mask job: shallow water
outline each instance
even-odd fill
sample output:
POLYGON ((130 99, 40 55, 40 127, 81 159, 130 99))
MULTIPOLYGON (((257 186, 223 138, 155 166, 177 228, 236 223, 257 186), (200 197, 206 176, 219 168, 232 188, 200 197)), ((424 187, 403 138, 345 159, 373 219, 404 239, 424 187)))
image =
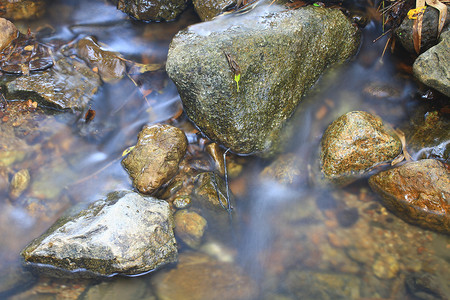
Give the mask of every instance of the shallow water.
MULTIPOLYGON (((335 76, 329 75, 318 90, 302 101, 295 118, 295 136, 285 152, 293 154, 300 162, 295 167, 300 171, 293 184, 285 185, 262 179, 259 173, 273 162, 249 157, 241 159, 245 171, 236 178, 230 179, 230 186, 237 199, 236 207, 238 228, 225 238, 209 231, 202 251, 218 258, 236 263, 257 283, 260 299, 414 299, 403 283, 414 274, 424 274, 435 279, 435 283, 444 292, 450 281, 449 237, 404 223, 382 207, 364 179, 345 189, 324 190, 316 183, 314 174, 321 135, 331 122, 344 113, 355 110, 364 110, 377 114, 394 127, 400 127, 408 123, 416 111, 428 109, 421 97, 422 91, 402 65, 409 62, 404 53, 388 54, 379 62, 387 38, 372 42, 381 32, 381 28, 372 21, 363 31, 363 42, 359 55, 335 76), (396 96, 377 99, 363 90, 373 83, 390 86, 398 92, 396 96)), ((131 189, 131 182, 120 163, 122 151, 136 142, 137 132, 147 123, 168 122, 180 127, 195 137, 193 126, 183 117, 176 120, 169 120, 182 106, 175 87, 163 72, 156 72, 138 89, 127 77, 116 84, 105 84, 93 99, 92 107, 96 112, 95 120, 86 125, 79 114, 63 113, 48 117, 38 114, 34 117, 35 131, 41 132, 33 143, 20 143, 25 137, 7 140, 6 135, 0 135, 0 144, 8 149, 21 149, 26 157, 9 165, 10 171, 29 168, 32 180, 30 188, 17 199, 9 199, 7 190, 0 191, 0 266, 4 273, 0 277, 0 297, 15 299, 77 298, 104 299, 106 293, 89 293, 89 288, 98 281, 73 281, 36 278, 21 272, 19 253, 24 246, 47 229, 65 209, 82 202, 94 201, 112 190, 131 189), (141 91, 145 89, 153 91, 144 99, 141 91)), ((43 19, 22 24, 21 29, 29 27, 36 33, 42 25, 49 24, 55 29, 42 31, 39 38, 48 43, 67 42, 80 36, 92 35, 127 58, 152 63, 164 63, 172 36, 179 30, 199 21, 191 8, 178 21, 169 23, 145 23, 130 21, 124 14, 102 1, 53 1, 43 19)), ((152 292, 159 280, 153 273, 142 277, 130 279, 119 278, 106 282, 112 286, 121 286, 116 298, 159 299, 152 292)), ((193 139, 192 149, 202 149, 202 144, 193 139)), ((440 101, 430 105, 440 108, 440 101)), ((180 252, 187 252, 186 247, 181 247, 180 252)))

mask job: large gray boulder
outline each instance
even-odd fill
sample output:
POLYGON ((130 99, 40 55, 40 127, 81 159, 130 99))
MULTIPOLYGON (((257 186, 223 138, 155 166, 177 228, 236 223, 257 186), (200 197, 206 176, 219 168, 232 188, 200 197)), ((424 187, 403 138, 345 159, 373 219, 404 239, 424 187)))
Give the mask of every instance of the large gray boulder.
POLYGON ((173 231, 173 218, 167 202, 150 197, 144 197, 134 192, 123 191, 110 193, 107 198, 96 201, 86 209, 74 215, 62 217, 44 234, 30 243, 21 253, 25 260, 25 265, 30 266, 33 270, 50 276, 65 277, 82 277, 109 276, 117 274, 135 275, 144 273, 155 269, 163 265, 177 260, 177 249, 173 231))
POLYGON ((440 43, 426 51, 417 58, 413 65, 413 72, 416 78, 427 86, 429 86, 450 97, 450 30, 442 33, 440 43))
POLYGON ((173 40, 169 49, 166 69, 170 77, 176 84, 186 112, 190 119, 211 139, 217 141, 237 153, 246 154, 264 151, 266 156, 277 150, 278 140, 286 121, 292 114, 303 96, 312 86, 329 66, 342 62, 354 55, 358 48, 360 35, 357 28, 350 23, 340 10, 310 6, 295 10, 287 10, 281 6, 261 4, 249 13, 226 15, 207 22, 194 25, 178 33, 173 40), (230 66, 227 54, 235 62, 240 70, 239 90, 235 81, 235 73, 230 66))

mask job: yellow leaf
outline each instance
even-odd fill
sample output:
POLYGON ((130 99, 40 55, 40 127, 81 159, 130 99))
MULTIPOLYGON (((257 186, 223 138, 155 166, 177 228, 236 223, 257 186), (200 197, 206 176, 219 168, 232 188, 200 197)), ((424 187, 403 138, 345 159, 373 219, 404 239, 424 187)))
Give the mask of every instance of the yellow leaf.
POLYGON ((133 146, 129 147, 123 151, 122 156, 123 157, 129 154, 135 147, 136 146, 133 146))
POLYGON ((418 7, 414 9, 409 10, 407 14, 408 18, 411 19, 417 19, 418 15, 425 12, 426 7, 424 6, 420 7, 418 7))

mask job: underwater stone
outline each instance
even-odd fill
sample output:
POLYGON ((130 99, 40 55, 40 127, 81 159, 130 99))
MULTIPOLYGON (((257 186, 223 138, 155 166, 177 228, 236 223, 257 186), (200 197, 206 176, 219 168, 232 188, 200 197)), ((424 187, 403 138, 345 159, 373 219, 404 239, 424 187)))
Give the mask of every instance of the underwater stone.
POLYGON ((68 57, 57 57, 55 64, 51 69, 42 72, 30 74, 29 76, 20 76, 6 84, 9 97, 17 97, 26 100, 31 97, 45 106, 50 106, 62 109, 82 110, 86 107, 97 91, 101 83, 99 75, 94 72, 82 61, 68 57))
POLYGON ((265 157, 281 150, 280 140, 284 140, 283 133, 286 122, 291 116, 305 93, 312 87, 327 68, 338 63, 342 63, 356 53, 359 45, 359 32, 339 10, 318 8, 311 6, 293 10, 287 10, 283 7, 275 5, 269 6, 262 4, 247 14, 234 14, 218 17, 211 21, 193 25, 177 33, 170 46, 166 66, 167 73, 177 86, 187 115, 209 138, 240 154, 248 154, 259 153, 265 157), (225 54, 229 54, 240 68, 239 91, 225 54))
POLYGON ((193 0, 193 4, 196 11, 202 21, 208 21, 212 19, 216 16, 223 12, 226 8, 232 6, 235 1, 231 0, 193 0))
POLYGON ((369 182, 371 188, 381 196, 382 204, 396 215, 405 221, 425 228, 449 234, 450 232, 450 206, 448 200, 450 197, 450 172, 440 161, 431 159, 427 159, 414 162, 410 162, 393 169, 388 170, 377 174, 370 177, 369 182))
POLYGON ((136 145, 122 162, 123 165, 133 180, 133 184, 140 192, 148 194, 152 193, 175 176, 178 171, 180 162, 186 153, 187 145, 187 139, 183 131, 173 126, 167 125, 156 124, 152 126, 145 126, 138 136, 138 141, 136 145))
POLYGON ((137 193, 126 191, 112 192, 104 199, 96 201, 86 209, 74 215, 63 216, 44 234, 30 243, 21 253, 25 260, 25 265, 31 267, 33 271, 53 277, 86 277, 109 276, 117 274, 134 275, 145 273, 177 260, 177 250, 173 230, 173 218, 167 202, 150 197, 144 197, 137 193))
POLYGON ((321 145, 320 157, 322 172, 326 179, 338 185, 345 185, 354 181, 360 177, 369 169, 379 163, 391 160, 400 154, 402 150, 402 146, 400 140, 390 127, 384 124, 379 117, 363 111, 354 111, 346 114, 335 120, 326 130, 322 138, 321 145))

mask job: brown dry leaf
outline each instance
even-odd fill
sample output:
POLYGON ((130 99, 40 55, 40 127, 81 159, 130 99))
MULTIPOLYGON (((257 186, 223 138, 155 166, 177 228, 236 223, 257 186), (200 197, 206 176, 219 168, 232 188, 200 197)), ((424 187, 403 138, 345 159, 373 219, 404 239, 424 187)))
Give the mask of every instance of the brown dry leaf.
MULTIPOLYGON (((413 39, 414 49, 418 55, 420 51, 421 41, 422 27, 423 23, 423 19, 424 11, 422 11, 417 15, 417 19, 414 20, 413 29, 413 39)), ((416 0, 416 8, 423 7, 425 6, 425 0, 416 0)))
POLYGON ((141 74, 146 72, 150 72, 160 70, 163 66, 163 64, 142 64, 134 62, 131 68, 130 69, 129 74, 141 74))
POLYGON ((439 36, 444 26, 447 16, 447 6, 439 1, 437 0, 426 0, 426 3, 430 6, 436 8, 438 11, 439 9, 439 19, 438 32, 438 36, 439 36))

